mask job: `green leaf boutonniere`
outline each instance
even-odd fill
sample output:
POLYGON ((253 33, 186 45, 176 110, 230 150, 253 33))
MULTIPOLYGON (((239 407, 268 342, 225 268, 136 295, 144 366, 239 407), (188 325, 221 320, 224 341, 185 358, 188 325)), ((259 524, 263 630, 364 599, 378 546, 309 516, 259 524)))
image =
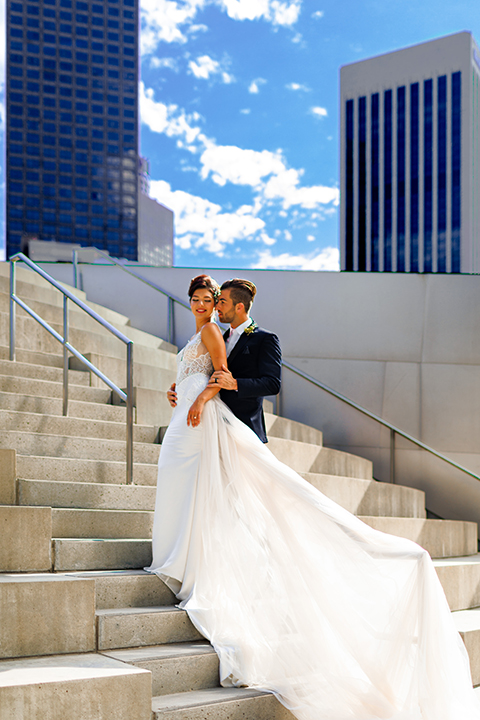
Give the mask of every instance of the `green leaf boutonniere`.
POLYGON ((258 327, 257 323, 256 322, 252 320, 252 321, 249 326, 246 327, 244 331, 245 334, 249 335, 253 333, 258 327))

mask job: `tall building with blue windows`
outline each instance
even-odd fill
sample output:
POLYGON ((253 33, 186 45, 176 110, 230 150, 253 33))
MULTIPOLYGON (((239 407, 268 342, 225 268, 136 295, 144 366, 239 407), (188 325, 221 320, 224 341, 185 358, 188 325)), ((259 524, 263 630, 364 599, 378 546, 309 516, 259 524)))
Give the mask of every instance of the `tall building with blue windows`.
POLYGON ((341 270, 348 271, 439 273, 480 272, 480 52, 472 35, 466 31, 346 66, 341 67, 341 270))
POLYGON ((97 246, 115 256, 137 260, 138 155, 138 0, 7 0, 7 176, 6 201, 7 257, 21 249, 26 237, 80 243, 85 246, 97 246))

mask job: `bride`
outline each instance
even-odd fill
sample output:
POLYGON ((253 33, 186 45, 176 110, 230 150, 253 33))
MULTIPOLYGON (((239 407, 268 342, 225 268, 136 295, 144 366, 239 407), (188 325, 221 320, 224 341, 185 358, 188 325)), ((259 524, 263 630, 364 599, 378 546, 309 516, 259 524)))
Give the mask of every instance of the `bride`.
POLYGON ((300 720, 480 720, 480 706, 471 685, 468 656, 453 623, 447 602, 428 553, 411 541, 375 531, 322 494, 276 458, 248 427, 238 420, 217 395, 218 389, 207 385, 212 372, 227 364, 224 341, 214 319, 219 287, 208 275, 193 279, 189 292, 191 307, 196 323, 196 333, 179 353, 176 393, 168 395, 176 409, 161 447, 153 537, 153 563, 148 570, 157 574, 177 595, 195 626, 213 645, 220 659, 220 684, 246 686, 271 692, 300 720))

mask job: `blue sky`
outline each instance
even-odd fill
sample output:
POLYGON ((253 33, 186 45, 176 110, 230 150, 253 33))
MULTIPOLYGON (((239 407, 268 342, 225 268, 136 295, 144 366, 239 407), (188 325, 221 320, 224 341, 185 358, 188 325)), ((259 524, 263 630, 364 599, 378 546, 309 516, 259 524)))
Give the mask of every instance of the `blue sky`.
POLYGON ((338 269, 339 184, 338 141, 338 70, 341 65, 461 30, 470 30, 480 39, 479 3, 423 0, 316 0, 142 0, 141 151, 150 161, 151 195, 175 211, 176 235, 175 260, 176 266, 247 268, 338 269))

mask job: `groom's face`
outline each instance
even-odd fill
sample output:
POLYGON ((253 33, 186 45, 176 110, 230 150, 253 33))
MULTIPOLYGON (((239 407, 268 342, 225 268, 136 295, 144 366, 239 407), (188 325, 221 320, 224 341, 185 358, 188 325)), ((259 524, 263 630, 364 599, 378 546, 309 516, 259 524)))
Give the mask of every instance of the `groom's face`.
POLYGON ((216 307, 220 323, 228 324, 232 323, 235 319, 236 315, 236 307, 233 302, 230 296, 230 290, 226 289, 227 290, 222 290, 216 307))

